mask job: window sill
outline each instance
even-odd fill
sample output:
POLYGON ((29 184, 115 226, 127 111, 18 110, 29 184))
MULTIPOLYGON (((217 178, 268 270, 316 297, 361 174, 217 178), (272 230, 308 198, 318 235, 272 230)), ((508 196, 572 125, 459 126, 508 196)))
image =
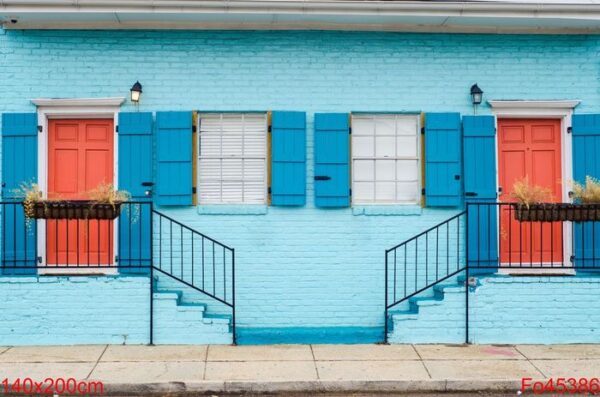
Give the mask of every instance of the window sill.
POLYGON ((267 214, 268 210, 268 205, 197 205, 198 214, 203 215, 262 215, 267 214))
POLYGON ((352 211, 353 215, 358 216, 362 215, 367 216, 414 216, 421 215, 422 211, 422 207, 418 205, 357 205, 352 207, 352 211))

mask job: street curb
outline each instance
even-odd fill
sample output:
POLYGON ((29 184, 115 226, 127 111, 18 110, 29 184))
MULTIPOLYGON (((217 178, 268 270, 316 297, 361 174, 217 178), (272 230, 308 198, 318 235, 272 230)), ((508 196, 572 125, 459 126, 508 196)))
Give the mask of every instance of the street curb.
POLYGON ((510 392, 516 392, 521 386, 521 380, 425 380, 421 381, 411 380, 385 381, 320 381, 208 381, 196 382, 178 382, 117 384, 117 383, 104 384, 104 392, 109 395, 140 396, 163 395, 167 393, 171 396, 195 394, 224 393, 238 394, 251 393, 350 393, 371 392, 392 393, 465 392, 505 391, 510 392))

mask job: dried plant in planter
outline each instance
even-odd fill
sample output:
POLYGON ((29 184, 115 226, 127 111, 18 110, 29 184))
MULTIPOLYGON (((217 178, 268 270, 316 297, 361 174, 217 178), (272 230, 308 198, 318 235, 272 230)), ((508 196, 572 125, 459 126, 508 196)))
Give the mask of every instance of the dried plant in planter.
POLYGON ((18 197, 23 197, 23 202, 24 210, 26 217, 30 218, 34 218, 35 207, 36 203, 43 201, 43 196, 38 184, 34 183, 22 183, 19 188, 14 190, 13 194, 18 197))
POLYGON ((87 194, 90 200, 97 204, 109 204, 115 206, 123 202, 130 200, 131 196, 129 192, 125 191, 116 190, 112 183, 105 183, 101 183, 95 188, 89 191, 87 194))
POLYGON ((517 200, 517 203, 529 209, 531 205, 544 203, 548 201, 553 197, 550 189, 535 185, 530 184, 527 176, 516 181, 513 186, 513 190, 511 194, 511 197, 517 200))
MULTIPOLYGON (((23 198, 24 213, 28 220, 35 219, 87 219, 110 220, 115 219, 120 213, 122 203, 130 200, 131 195, 125 191, 117 191, 112 184, 102 183, 87 193, 89 200, 64 200, 58 197, 50 199, 44 198, 37 184, 33 183, 23 184, 14 194, 23 198)), ((130 217, 131 221, 140 209, 134 208, 134 213, 130 217)))
POLYGON ((549 203, 552 198, 552 194, 550 189, 537 185, 531 185, 527 177, 524 178, 516 181, 513 186, 513 191, 510 196, 516 200, 515 219, 519 221, 556 221, 565 217, 565 209, 557 207, 561 204, 549 203))
MULTIPOLYGON (((131 195, 129 192, 122 190, 116 190, 112 183, 101 183, 95 188, 86 193, 92 202, 92 208, 102 205, 108 205, 112 207, 114 211, 120 210, 119 206, 123 203, 131 200, 131 195)), ((126 211, 132 211, 128 216, 130 223, 136 223, 139 218, 139 214, 140 210, 139 205, 130 205, 125 208, 126 211)))
POLYGON ((600 204, 600 181, 590 176, 586 176, 585 185, 577 182, 572 182, 573 192, 573 197, 576 202, 583 204, 600 204))
POLYGON ((42 192, 39 187, 38 183, 33 183, 22 183, 18 188, 13 190, 13 194, 17 197, 23 197, 23 203, 26 225, 27 230, 31 230, 32 223, 34 218, 36 218, 36 208, 38 204, 44 201, 42 192))

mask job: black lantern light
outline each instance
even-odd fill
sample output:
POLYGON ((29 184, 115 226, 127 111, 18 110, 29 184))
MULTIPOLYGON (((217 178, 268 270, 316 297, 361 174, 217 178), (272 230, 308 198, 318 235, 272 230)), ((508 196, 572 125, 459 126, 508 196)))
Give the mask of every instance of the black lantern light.
POLYGON ((138 82, 140 81, 136 81, 136 82, 132 87, 130 91, 131 93, 131 101, 135 103, 138 103, 140 99, 142 92, 142 85, 138 82))
POLYGON ((481 104, 483 95, 483 91, 479 88, 477 84, 473 84, 470 90, 470 93, 472 98, 472 102, 474 106, 479 105, 481 104))

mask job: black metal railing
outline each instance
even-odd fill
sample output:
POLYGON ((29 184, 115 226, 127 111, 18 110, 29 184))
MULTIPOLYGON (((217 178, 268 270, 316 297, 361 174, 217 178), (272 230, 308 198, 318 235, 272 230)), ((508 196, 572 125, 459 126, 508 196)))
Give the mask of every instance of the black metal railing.
MULTIPOLYGON (((468 225, 467 229, 468 263, 469 269, 563 269, 600 270, 600 237, 600 221, 581 221, 561 220, 557 217, 540 217, 545 221, 518 221, 517 211, 522 211, 513 203, 492 203, 478 202, 467 204, 468 225)), ((555 211, 555 215, 558 210, 549 208, 548 213, 555 211)))
POLYGON ((138 273, 150 275, 150 343, 153 342, 153 326, 154 316, 153 303, 154 277, 155 271, 197 291, 229 308, 232 314, 232 324, 233 342, 236 342, 235 285, 235 250, 154 209, 151 201, 130 201, 121 204, 119 216, 113 220, 81 219, 31 219, 26 217, 23 203, 19 201, 0 201, 1 250, 0 261, 0 275, 21 275, 36 274, 41 271, 47 274, 76 272, 87 269, 114 269, 121 273, 138 273))
POLYGON ((466 226, 466 210, 385 251, 385 337, 387 342, 388 328, 388 316, 389 310, 432 287, 464 271, 466 267, 464 258, 466 246, 462 237, 466 226))
POLYGON ((388 336, 389 311, 401 303, 422 293, 440 283, 464 272, 465 286, 465 318, 466 342, 469 343, 469 287, 476 284, 470 276, 485 273, 493 273, 502 268, 522 272, 546 270, 563 272, 575 270, 591 271, 600 269, 600 220, 600 207, 575 210, 574 217, 577 221, 565 220, 556 214, 562 215, 562 206, 542 208, 538 211, 555 211, 551 213, 536 213, 536 221, 524 221, 527 217, 516 212, 522 210, 513 203, 481 202, 467 202, 466 209, 443 222, 385 251, 385 341, 388 336))
POLYGON ((237 343, 235 328, 236 323, 235 302, 235 250, 228 246, 215 240, 160 212, 153 210, 154 262, 153 270, 168 276, 174 280, 198 291, 230 308, 232 315, 233 344, 237 343))
POLYGON ((116 220, 83 219, 31 219, 26 217, 23 203, 14 201, 0 202, 0 207, 2 242, 1 269, 4 274, 28 274, 40 269, 115 268, 147 268, 151 267, 150 234, 145 228, 151 223, 152 211, 152 203, 132 201, 120 204, 120 215, 116 220))

